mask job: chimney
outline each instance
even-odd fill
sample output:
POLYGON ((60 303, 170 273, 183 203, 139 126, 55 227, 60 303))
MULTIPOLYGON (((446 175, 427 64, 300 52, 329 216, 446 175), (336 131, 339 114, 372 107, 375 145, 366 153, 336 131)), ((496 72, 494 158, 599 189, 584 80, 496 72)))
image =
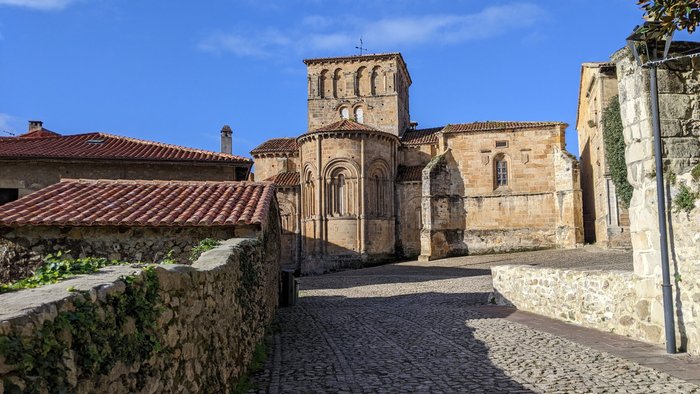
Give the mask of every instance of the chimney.
POLYGON ((28 132, 33 132, 31 131, 39 130, 43 128, 43 122, 38 120, 29 120, 28 123, 28 132))
POLYGON ((220 149, 221 153, 232 154, 232 130, 229 125, 224 125, 221 130, 221 142, 220 149))

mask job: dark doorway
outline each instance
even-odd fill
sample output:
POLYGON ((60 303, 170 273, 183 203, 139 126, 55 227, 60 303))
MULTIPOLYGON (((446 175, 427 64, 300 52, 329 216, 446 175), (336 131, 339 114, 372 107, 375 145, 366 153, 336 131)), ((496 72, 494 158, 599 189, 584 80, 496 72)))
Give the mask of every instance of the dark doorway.
POLYGON ((2 205, 9 202, 14 201, 18 199, 18 189, 6 188, 0 188, 0 205, 2 205))

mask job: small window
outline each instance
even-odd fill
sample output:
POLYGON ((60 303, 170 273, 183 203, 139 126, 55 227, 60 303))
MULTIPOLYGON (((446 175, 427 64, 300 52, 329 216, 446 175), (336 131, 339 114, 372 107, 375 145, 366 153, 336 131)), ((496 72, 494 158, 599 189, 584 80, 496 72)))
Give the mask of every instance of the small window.
POLYGON ((9 202, 17 200, 18 198, 19 192, 18 194, 18 189, 10 188, 0 188, 0 205, 2 205, 9 202))
POLYGON ((495 142, 495 147, 498 148, 507 148, 508 146, 508 141, 506 140, 500 140, 495 142))
POLYGON ((508 169, 507 162, 502 159, 496 161, 495 165, 496 169, 496 186, 499 187, 503 186, 507 186, 508 182, 508 169))
POLYGON ((349 111, 347 107, 343 107, 340 112, 342 120, 343 119, 349 119, 349 111))
POLYGON ((359 107, 355 109, 355 121, 359 123, 364 123, 364 118, 363 109, 360 107, 359 107))

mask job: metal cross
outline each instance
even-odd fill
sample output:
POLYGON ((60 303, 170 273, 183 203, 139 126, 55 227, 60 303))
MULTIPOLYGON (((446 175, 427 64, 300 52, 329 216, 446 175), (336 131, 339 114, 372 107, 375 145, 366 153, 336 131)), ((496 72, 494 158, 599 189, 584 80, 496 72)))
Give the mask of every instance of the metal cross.
POLYGON ((355 47, 357 50, 358 48, 360 52, 360 56, 364 55, 363 54, 363 52, 367 52, 367 48, 363 47, 363 41, 361 37, 360 40, 360 45, 355 47))

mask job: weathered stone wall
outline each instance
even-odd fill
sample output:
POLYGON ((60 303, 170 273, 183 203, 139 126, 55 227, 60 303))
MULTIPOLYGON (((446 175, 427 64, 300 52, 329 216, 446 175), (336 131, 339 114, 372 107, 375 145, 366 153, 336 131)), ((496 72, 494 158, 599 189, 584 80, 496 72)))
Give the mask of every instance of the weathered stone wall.
POLYGON ((578 164, 575 158, 563 149, 564 124, 546 128, 498 132, 446 134, 438 137, 445 152, 435 157, 423 170, 422 203, 421 260, 440 258, 452 255, 499 252, 557 247, 574 247, 583 242, 582 206, 578 164), (506 161, 508 170, 507 185, 496 185, 495 164, 497 160, 506 161))
POLYGON ((158 262, 172 250, 172 258, 179 263, 188 265, 191 248, 204 238, 210 238, 222 240, 234 237, 253 237, 257 233, 256 228, 243 226, 238 228, 196 227, 163 228, 145 227, 56 227, 35 226, 31 227, 0 228, 0 236, 13 242, 41 256, 61 251, 75 258, 89 256, 103 257, 114 260, 151 263, 158 262))
POLYGON ((81 178, 90 179, 188 180, 209 180, 213 181, 242 180, 235 177, 235 167, 230 165, 216 164, 209 165, 162 163, 164 164, 129 162, 68 162, 64 161, 56 162, 29 160, 19 160, 15 161, 0 161, 0 188, 15 188, 19 190, 19 198, 66 178, 73 179, 81 178))
POLYGON ((299 171, 298 165, 299 163, 298 151, 296 152, 265 154, 259 154, 255 155, 255 159, 254 172, 256 181, 264 181, 280 173, 287 172, 295 172, 299 171))
POLYGON ((417 257, 420 253, 420 232, 422 227, 421 200, 421 181, 396 183, 396 225, 397 229, 396 250, 398 254, 404 257, 417 257))
MULTIPOLYGON (((669 233, 671 260, 671 279, 678 278, 673 284, 678 345, 694 354, 700 354, 700 234, 700 211, 697 200, 690 213, 673 209, 673 200, 685 184, 691 191, 698 191, 698 183, 689 173, 700 161, 700 58, 670 61, 658 71, 659 101, 664 167, 666 171, 669 233), (676 175, 675 185, 670 180, 670 171, 676 175)), ((612 56, 617 68, 620 106, 625 138, 628 179, 634 188, 630 209, 630 225, 635 271, 638 277, 637 298, 650 303, 652 318, 646 323, 647 339, 653 342, 664 342, 661 291, 661 259, 656 197, 656 185, 648 69, 640 69, 626 48, 612 56)), ((698 44, 678 43, 672 46, 671 53, 684 52, 698 44)))
POLYGON ((277 244, 279 237, 271 236, 258 239, 233 239, 206 253, 192 266, 169 265, 143 271, 126 266, 108 267, 99 274, 86 276, 39 288, 0 295, 0 392, 31 389, 41 392, 72 392, 81 393, 230 392, 250 361, 255 346, 262 340, 266 326, 271 322, 277 304, 279 269, 277 244), (136 279, 124 281, 119 276, 134 274, 136 279), (75 288, 73 292, 65 291, 68 286, 75 288))
POLYGON ((282 267, 289 269, 300 269, 301 239, 300 212, 299 210, 300 198, 299 185, 292 187, 278 187, 276 194, 280 210, 281 224, 282 233, 281 238, 281 254, 280 263, 282 267))
POLYGON ((652 317, 649 302, 637 300, 635 289, 638 284, 638 279, 632 272, 596 270, 592 271, 555 269, 526 266, 505 266, 491 267, 496 304, 514 306, 519 309, 578 324, 589 327, 643 339, 649 339, 645 334, 646 323, 652 317))
POLYGON ((586 242, 593 242, 602 247, 626 248, 631 247, 629 229, 629 217, 627 209, 619 201, 609 170, 606 155, 602 120, 604 111, 612 99, 618 96, 617 82, 614 65, 607 63, 584 63, 582 67, 577 122, 581 175, 581 186, 583 198, 583 211, 585 235, 586 242))
POLYGON ((15 243, 0 237, 0 283, 5 283, 14 282, 32 276, 33 272, 40 266, 43 261, 41 255, 33 252, 15 243))

